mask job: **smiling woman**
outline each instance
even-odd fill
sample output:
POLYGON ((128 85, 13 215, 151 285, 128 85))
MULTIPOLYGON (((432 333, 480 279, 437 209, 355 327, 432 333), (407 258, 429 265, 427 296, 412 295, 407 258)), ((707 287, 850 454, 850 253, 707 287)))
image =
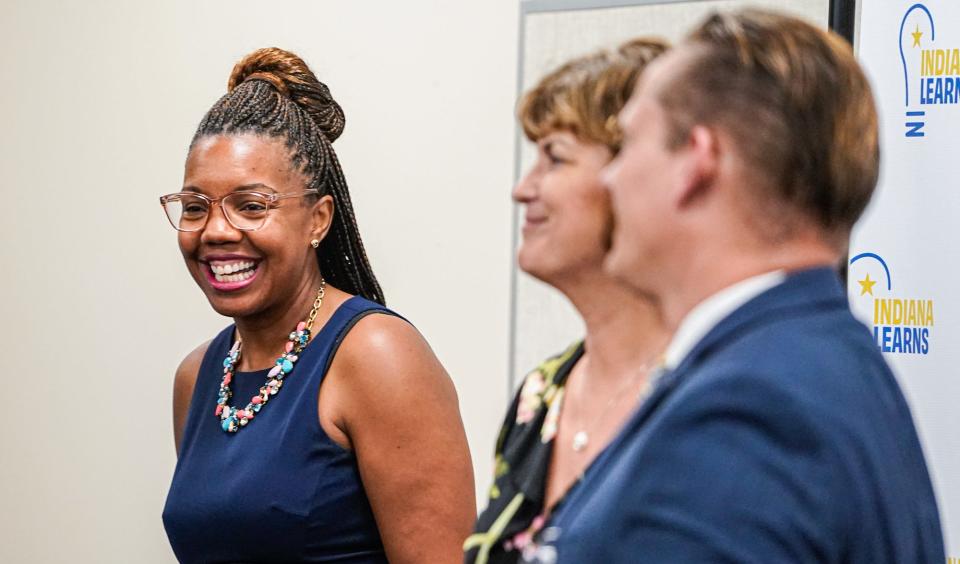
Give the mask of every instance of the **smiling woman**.
POLYGON ((603 271, 603 263, 614 228, 609 198, 600 178, 601 171, 619 151, 622 135, 616 120, 644 67, 668 48, 662 40, 639 37, 615 49, 596 52, 573 59, 547 75, 520 99, 518 113, 525 135, 537 145, 537 159, 513 189, 513 199, 524 207, 523 239, 517 257, 520 269, 563 293, 582 317, 586 330, 584 337, 529 372, 507 413, 496 445, 496 470, 487 508, 479 515, 474 532, 464 544, 465 561, 472 564, 514 563, 537 554, 541 533, 548 536, 551 515, 578 485, 588 466, 608 444, 651 385, 651 369, 666 340, 666 333, 652 304, 603 271))
POLYGON ((343 175, 331 144, 343 130, 343 113, 326 88, 297 56, 279 49, 260 49, 236 65, 226 93, 203 118, 189 150, 182 191, 160 198, 190 273, 215 310, 235 322, 184 359, 175 377, 173 416, 178 462, 162 518, 177 558, 186 562, 234 561, 457 562, 475 512, 471 464, 453 384, 418 331, 384 306, 384 298, 363 249, 343 175))

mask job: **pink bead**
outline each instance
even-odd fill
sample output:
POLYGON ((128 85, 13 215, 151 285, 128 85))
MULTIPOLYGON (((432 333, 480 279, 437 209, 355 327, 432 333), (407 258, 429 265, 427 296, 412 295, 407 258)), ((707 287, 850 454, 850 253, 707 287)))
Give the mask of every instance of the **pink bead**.
POLYGON ((281 372, 281 367, 278 365, 275 365, 269 372, 267 377, 272 378, 276 376, 281 372))
POLYGON ((261 404, 262 402, 262 398, 259 396, 255 396, 251 399, 251 403, 254 404, 261 404))
POLYGON ((254 412, 250 411, 246 412, 246 417, 248 420, 252 420, 254 417, 254 412))
POLYGON ((219 417, 222 413, 224 407, 222 404, 218 404, 216 407, 215 411, 215 415, 219 417))
POLYGON ((285 351, 289 353, 293 350, 294 346, 293 342, 292 341, 288 341, 285 345, 285 351))
POLYGON ((306 327, 306 323, 302 321, 297 324, 296 329, 298 332, 303 331, 306 327))
POLYGON ((232 373, 228 373, 224 376, 223 380, 223 384, 225 385, 229 385, 232 381, 232 373))

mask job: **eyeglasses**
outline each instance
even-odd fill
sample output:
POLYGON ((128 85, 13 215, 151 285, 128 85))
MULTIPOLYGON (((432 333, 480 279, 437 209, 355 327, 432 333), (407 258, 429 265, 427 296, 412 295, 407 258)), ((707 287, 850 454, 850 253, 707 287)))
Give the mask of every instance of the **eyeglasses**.
POLYGON ((160 196, 160 202, 171 225, 177 230, 183 232, 194 232, 202 230, 209 219, 212 206, 219 203, 226 219, 234 228, 243 231, 253 231, 259 229, 264 225, 269 211, 278 207, 277 201, 287 198, 300 197, 310 194, 318 194, 317 190, 306 190, 298 192, 278 194, 274 193, 269 194, 252 191, 237 191, 220 198, 213 199, 202 194, 191 192, 181 192, 160 196))

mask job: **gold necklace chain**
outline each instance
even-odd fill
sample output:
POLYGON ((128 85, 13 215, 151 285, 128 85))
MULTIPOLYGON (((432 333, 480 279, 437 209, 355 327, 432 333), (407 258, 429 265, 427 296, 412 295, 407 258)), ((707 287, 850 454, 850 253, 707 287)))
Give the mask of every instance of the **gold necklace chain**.
POLYGON ((311 310, 309 313, 306 325, 306 330, 312 330, 313 324, 322 305, 325 295, 325 288, 326 284, 325 279, 321 278, 321 285, 311 310))

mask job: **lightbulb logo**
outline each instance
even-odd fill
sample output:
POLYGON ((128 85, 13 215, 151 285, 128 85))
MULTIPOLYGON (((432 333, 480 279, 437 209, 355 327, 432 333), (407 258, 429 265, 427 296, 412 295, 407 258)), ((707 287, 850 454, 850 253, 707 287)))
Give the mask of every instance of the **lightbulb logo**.
POLYGON ((934 18, 930 10, 922 3, 916 3, 907 9, 901 20, 899 39, 900 61, 903 69, 906 138, 926 137, 924 129, 928 119, 927 112, 935 105, 957 104, 960 99, 960 49, 935 48, 936 31, 934 18))
POLYGON ((903 298, 894 293, 891 272, 886 262, 880 255, 870 252, 863 252, 852 257, 849 262, 848 278, 851 303, 858 312, 871 321, 874 340, 881 352, 891 354, 911 354, 926 355, 930 352, 932 332, 934 327, 934 301, 929 299, 903 298))

